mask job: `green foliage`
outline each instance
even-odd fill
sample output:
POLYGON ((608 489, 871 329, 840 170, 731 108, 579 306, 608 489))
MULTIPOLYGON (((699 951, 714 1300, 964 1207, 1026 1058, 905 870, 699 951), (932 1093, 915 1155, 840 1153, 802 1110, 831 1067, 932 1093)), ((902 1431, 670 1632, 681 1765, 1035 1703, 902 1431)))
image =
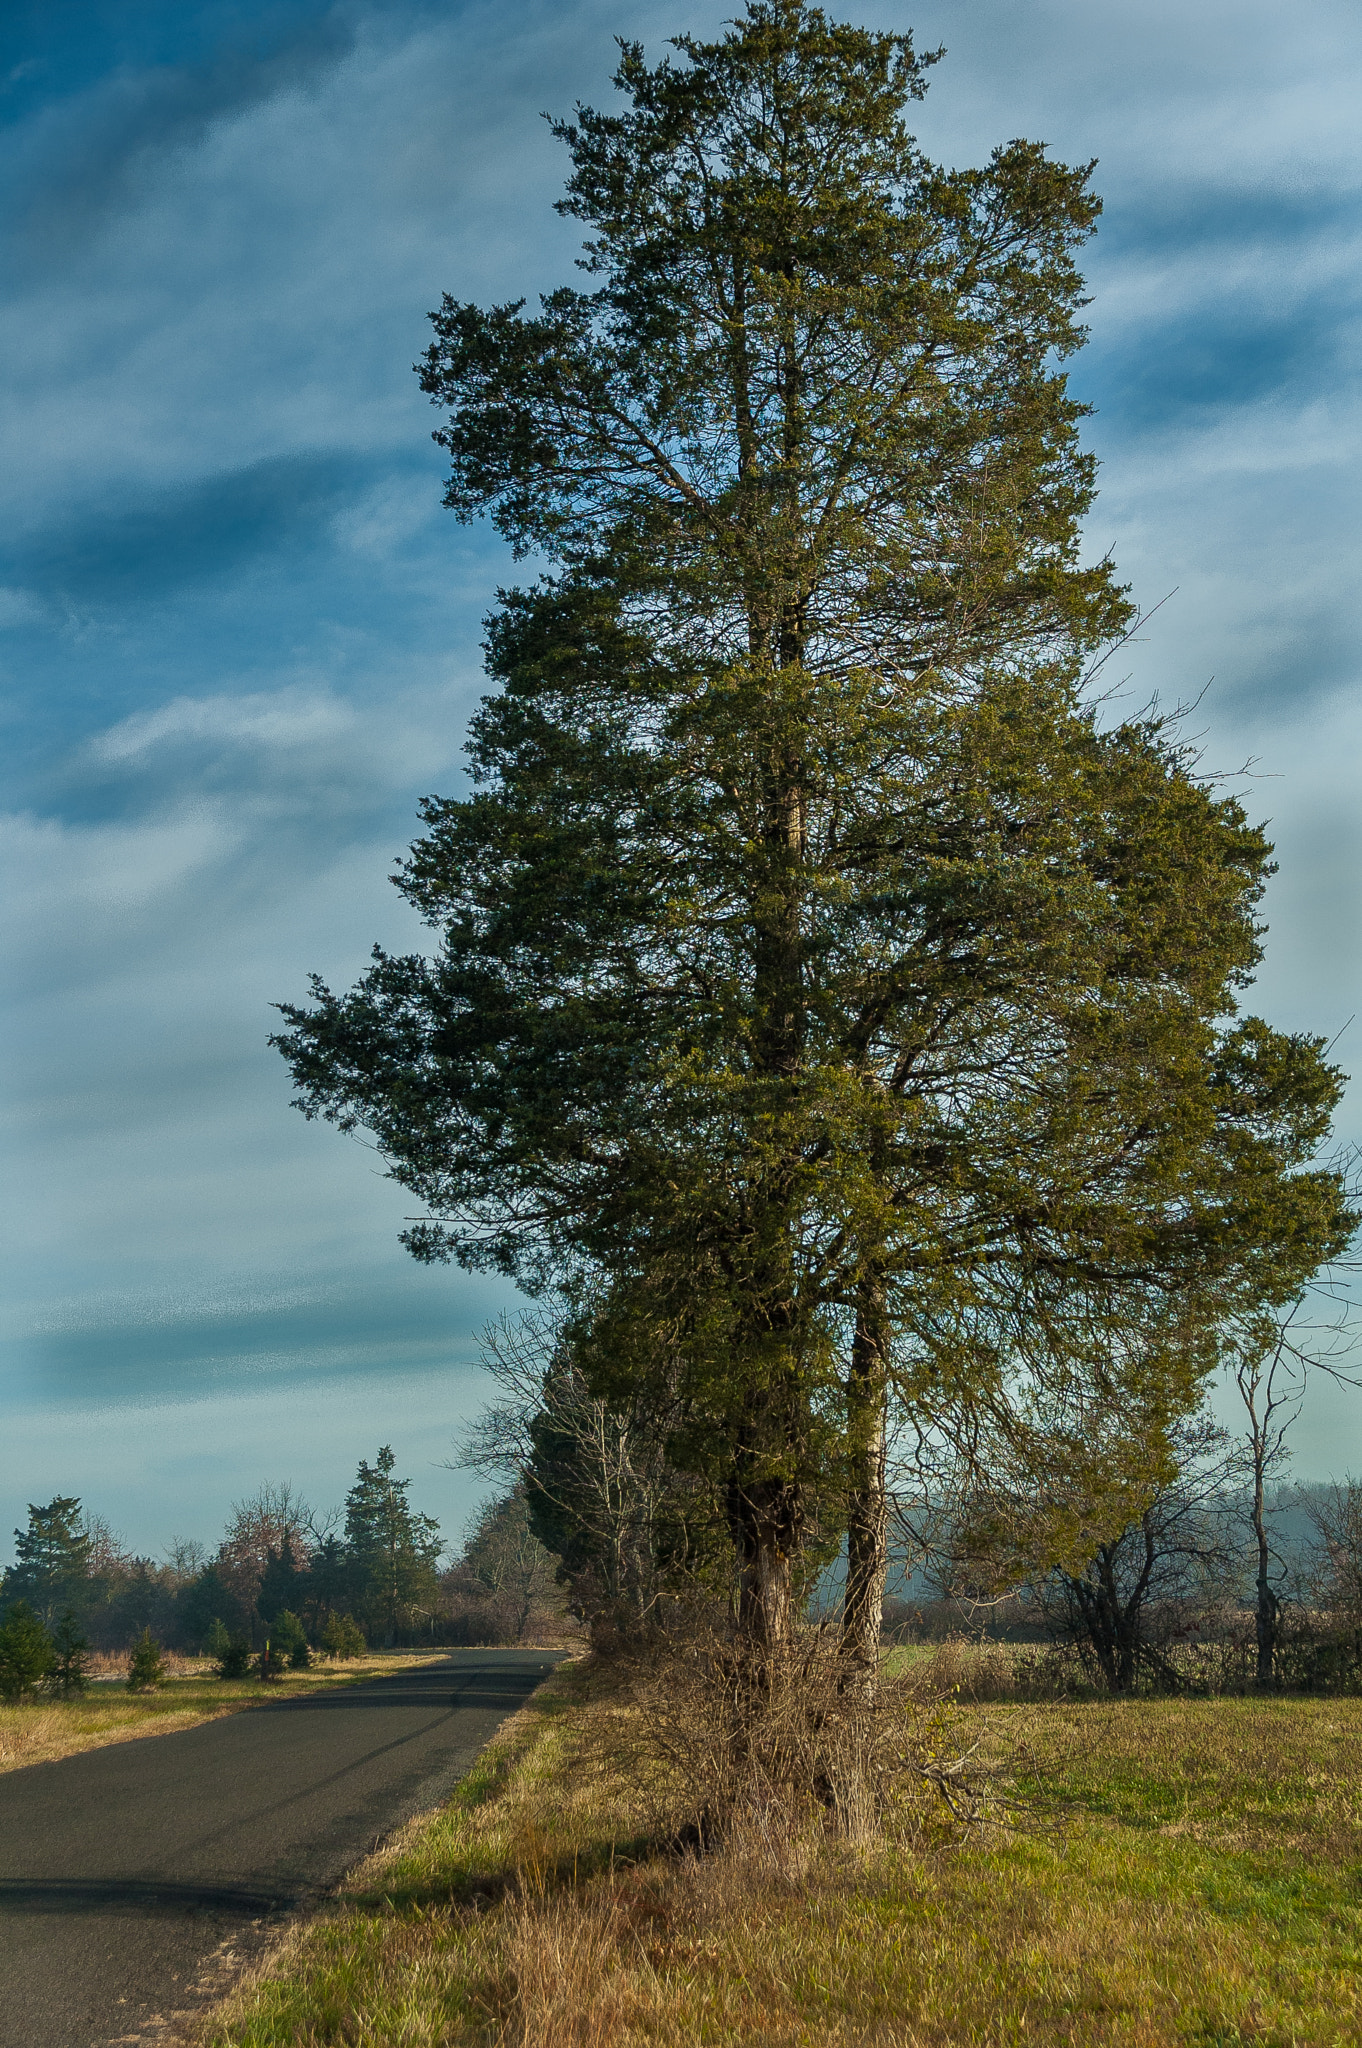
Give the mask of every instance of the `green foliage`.
POLYGON ((358 1624, 349 1614, 332 1614, 327 1620, 321 1635, 322 1647, 329 1657, 335 1659, 347 1659, 362 1654, 366 1647, 365 1637, 358 1624))
POLYGON ((311 1657, 307 1634, 300 1619, 286 1608, 276 1615, 271 1625, 271 1644, 274 1655, 293 1669, 306 1669, 310 1665, 311 1657))
POLYGON ((342 1537, 332 1532, 324 1538, 312 1549, 305 1585, 305 1600, 294 1610, 305 1616, 315 1637, 319 1633, 328 1615, 349 1610, 355 1598, 356 1568, 342 1537))
POLYGON ((216 1667, 218 1676, 224 1679, 239 1679, 247 1675, 251 1662, 251 1645, 248 1637, 243 1634, 231 1634, 217 1654, 216 1667))
POLYGON ((488 512, 515 548, 607 570, 684 626, 707 620, 717 652, 785 666, 795 609, 854 663, 910 639, 917 666, 945 652, 977 660, 1074 626, 1099 640, 1128 614, 1107 565, 1076 567, 1076 522, 1091 498, 1093 465, 1076 447, 1077 406, 1054 365, 1081 342, 1082 282, 1073 259, 1099 214, 1085 167, 1066 169, 1026 142, 997 150, 986 169, 948 173, 923 158, 902 118, 925 84, 910 38, 829 24, 817 10, 755 4, 718 44, 678 38, 684 62, 647 69, 639 45, 626 45, 615 81, 629 108, 616 116, 584 108, 556 130, 573 160, 563 211, 583 222, 595 292, 558 289, 528 318, 517 304, 484 310, 445 298, 421 382, 449 418, 437 436, 452 457, 447 502, 463 520, 488 512))
POLYGON ((277 1548, 269 1545, 256 1605, 257 1611, 263 1620, 272 1624, 285 1609, 290 1611, 300 1598, 308 1574, 301 1569, 292 1533, 286 1529, 277 1548))
POLYGON ((45 1505, 29 1504, 27 1529, 15 1531, 16 1563, 4 1574, 2 1593, 5 1601, 24 1600, 49 1628, 58 1612, 68 1606, 78 1609, 88 1602, 91 1541, 84 1525, 79 1497, 57 1497, 45 1505))
POLYGON ((219 1618, 214 1617, 203 1639, 203 1652, 216 1661, 220 1661, 226 1651, 231 1640, 230 1634, 224 1623, 219 1618))
POLYGON ((88 1640, 82 1631, 72 1610, 68 1609, 62 1615, 52 1636, 53 1660, 47 1679, 49 1689, 61 1698, 70 1698, 85 1692, 88 1682, 88 1640))
POLYGON ((577 1617, 635 1629, 646 1624, 668 1592, 693 1594, 702 1583, 722 1597, 732 1561, 717 1488, 676 1467, 668 1447, 684 1412, 663 1372, 616 1405, 593 1393, 581 1360, 552 1305, 501 1319, 484 1333, 482 1364, 492 1375, 501 1397, 466 1434, 459 1463, 493 1477, 515 1472, 521 1481, 512 1495, 492 1505, 465 1553, 458 1583, 488 1586, 508 1528, 519 1532, 519 1517, 556 1564, 556 1574, 577 1617))
POLYGON ((390 1446, 382 1446, 373 1465, 361 1460, 356 1481, 346 1499, 345 1539, 360 1615, 371 1633, 382 1632, 390 1642, 397 1629, 433 1607, 438 1596, 436 1565, 442 1548, 436 1521, 412 1510, 406 1498, 411 1481, 393 1478, 394 1458, 390 1446))
POLYGON ((274 1640, 272 1636, 266 1638, 255 1660, 255 1675, 263 1682, 273 1681, 289 1668, 289 1658, 286 1648, 274 1640))
POLYGON ((131 1692, 151 1691, 166 1683, 166 1675, 161 1645, 155 1640, 149 1628, 144 1628, 133 1647, 126 1687, 131 1692))
POLYGON ((11 1605, 0 1629, 0 1699, 14 1701, 33 1694, 52 1669, 55 1655, 51 1638, 27 1602, 20 1600, 11 1605))
POLYGON ((881 1514, 885 1399, 924 1437, 996 1442, 1034 1471, 1077 1472, 1085 1447, 1148 1422, 1131 1455, 1124 1522, 1165 1475, 1167 1427, 1195 1405, 1226 1317, 1285 1302, 1355 1227, 1339 1174, 1310 1164, 1342 1085, 1320 1042, 1233 1015, 1259 954, 1257 913, 1272 849, 1157 718, 1101 730, 1085 692, 1090 659, 1131 616, 1108 566, 1078 559, 1093 475, 1060 363, 1082 340, 1077 252, 1097 219, 1087 175, 1013 142, 980 170, 947 172, 922 158, 902 119, 924 81, 909 39, 839 26, 794 0, 755 0, 725 38, 651 70, 628 44, 616 78, 626 109, 560 127, 573 163, 563 210, 586 223, 594 292, 555 291, 535 316, 444 301, 423 373, 452 463, 447 503, 556 561, 558 580, 504 595, 486 642, 494 692, 472 722, 472 796, 432 801, 399 885, 440 936, 438 954, 378 959, 354 991, 283 1011, 303 1109, 367 1129, 427 1216, 405 1238, 414 1254, 562 1281, 578 1305, 567 1343, 593 1397, 671 1404, 667 1456, 725 1504, 748 1626, 770 1635, 787 1628, 802 1560, 881 1514))

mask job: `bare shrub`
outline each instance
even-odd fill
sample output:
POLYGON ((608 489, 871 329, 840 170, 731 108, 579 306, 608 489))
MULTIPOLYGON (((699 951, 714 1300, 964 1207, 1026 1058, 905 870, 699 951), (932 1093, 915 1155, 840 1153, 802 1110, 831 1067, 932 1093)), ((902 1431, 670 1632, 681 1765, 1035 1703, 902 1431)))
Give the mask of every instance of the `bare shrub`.
POLYGON ((658 1832, 702 1853, 718 1846, 756 1856, 772 1869, 788 1863, 800 1840, 832 1835, 863 1842, 883 1830, 914 1837, 963 1826, 978 1815, 979 1779, 969 1752, 960 1753, 951 1713, 912 1676, 885 1678, 872 1693, 850 1681, 833 1630, 808 1629, 783 1653, 759 1656, 715 1627, 692 1626, 621 1648, 608 1660, 608 1680, 630 1710, 611 1737, 630 1745, 630 1767, 658 1832))

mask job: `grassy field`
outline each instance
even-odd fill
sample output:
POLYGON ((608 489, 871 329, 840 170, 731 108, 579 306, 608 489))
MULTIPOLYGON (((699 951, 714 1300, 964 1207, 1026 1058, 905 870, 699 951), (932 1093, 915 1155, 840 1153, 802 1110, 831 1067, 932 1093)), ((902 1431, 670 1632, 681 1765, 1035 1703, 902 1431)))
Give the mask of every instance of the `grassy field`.
POLYGON ((254 1679, 231 1681, 217 1678, 206 1660, 196 1666, 176 1659, 168 1682, 152 1694, 128 1694, 122 1679, 97 1679, 83 1696, 67 1701, 42 1701, 0 1706, 0 1772, 55 1759, 104 1745, 168 1732, 250 1707, 266 1697, 286 1697, 354 1683, 368 1677, 430 1661, 427 1653, 383 1652, 332 1665, 323 1663, 263 1685, 254 1679))
POLYGON ((1031 1808, 955 1839, 921 1812, 905 1814, 898 1841, 867 1850, 758 1830, 734 1852, 704 1860, 649 1852, 631 1774, 611 1766, 612 1711, 566 1674, 505 1726, 449 1808, 416 1824, 366 1865, 194 2038, 217 2048, 437 2048, 437 2044, 524 2044, 524 2048, 691 2048, 691 2044, 761 2044, 761 2048, 958 2048, 958 2044, 1122 2044, 1122 2048, 1289 2048, 1362 2041, 1362 1701, 1250 1700, 958 1708, 953 1737, 984 1744, 1031 1808))

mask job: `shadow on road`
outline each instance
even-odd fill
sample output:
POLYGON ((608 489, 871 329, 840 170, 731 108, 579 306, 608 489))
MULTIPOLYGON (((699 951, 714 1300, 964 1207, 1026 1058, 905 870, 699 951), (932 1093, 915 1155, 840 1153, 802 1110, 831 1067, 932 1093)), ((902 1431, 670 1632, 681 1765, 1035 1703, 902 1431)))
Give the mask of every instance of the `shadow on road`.
POLYGON ((98 1880, 0 1880, 0 1913, 7 1908, 55 1915, 123 1910, 140 1915, 230 1911, 247 1917, 270 1912, 292 1902, 294 1896, 240 1885, 129 1879, 98 1880))

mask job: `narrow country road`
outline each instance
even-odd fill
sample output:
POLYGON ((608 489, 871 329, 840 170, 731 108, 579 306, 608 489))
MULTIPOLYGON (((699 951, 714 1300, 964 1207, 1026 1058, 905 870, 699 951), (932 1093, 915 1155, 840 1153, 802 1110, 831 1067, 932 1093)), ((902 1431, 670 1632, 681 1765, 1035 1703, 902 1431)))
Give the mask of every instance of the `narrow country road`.
POLYGON ((0 1775, 0 2048, 102 2048, 191 2003, 196 1982, 226 1941, 249 1948, 267 1918, 335 1881, 404 1818, 443 1799, 506 1715, 520 1706, 558 1661, 553 1651, 457 1650, 440 1663, 306 1699, 275 1702, 179 1733, 140 1739, 0 1775))

